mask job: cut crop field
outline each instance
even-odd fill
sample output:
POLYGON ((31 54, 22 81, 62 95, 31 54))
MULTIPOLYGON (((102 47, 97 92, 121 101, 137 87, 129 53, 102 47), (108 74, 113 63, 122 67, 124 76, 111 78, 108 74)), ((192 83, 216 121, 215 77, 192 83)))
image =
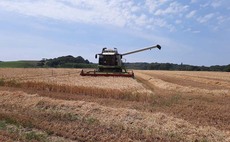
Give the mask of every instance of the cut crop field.
POLYGON ((76 69, 13 69, 5 68, 0 70, 0 141, 34 141, 49 142, 98 141, 186 141, 208 142, 210 141, 221 142, 230 141, 230 74, 223 72, 196 72, 174 71, 145 71, 135 70, 135 79, 131 78, 115 77, 84 77, 80 76, 80 70, 76 69))

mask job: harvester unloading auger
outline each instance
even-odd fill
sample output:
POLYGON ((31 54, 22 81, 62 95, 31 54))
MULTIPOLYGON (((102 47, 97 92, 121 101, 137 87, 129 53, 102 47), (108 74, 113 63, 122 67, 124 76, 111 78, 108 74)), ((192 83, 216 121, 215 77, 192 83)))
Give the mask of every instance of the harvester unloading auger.
POLYGON ((137 50, 129 52, 123 54, 119 54, 116 48, 112 49, 103 48, 102 51, 102 53, 94 55, 96 59, 99 54, 99 61, 97 69, 93 71, 86 71, 82 70, 80 74, 80 75, 85 76, 113 76, 130 77, 134 77, 134 75, 133 71, 127 71, 121 60, 123 56, 124 56, 135 53, 140 52, 147 50, 152 50, 150 49, 156 48, 161 49, 161 46, 159 45, 155 45, 157 46, 153 46, 137 50))

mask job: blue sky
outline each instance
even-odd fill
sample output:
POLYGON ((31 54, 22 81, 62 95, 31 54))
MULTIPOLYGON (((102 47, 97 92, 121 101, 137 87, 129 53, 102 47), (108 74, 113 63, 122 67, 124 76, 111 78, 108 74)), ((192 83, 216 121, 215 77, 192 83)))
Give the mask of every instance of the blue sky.
POLYGON ((43 58, 52 58, 66 55, 81 56, 93 62, 98 62, 94 57, 95 53, 100 53, 103 47, 113 48, 116 47, 122 53, 149 46, 159 44, 162 46, 162 50, 152 50, 134 54, 125 57, 126 62, 151 62, 170 63, 200 65, 223 65, 230 64, 230 0, 145 0, 51 0, 0 0, 0 61, 25 60, 40 60, 43 58))

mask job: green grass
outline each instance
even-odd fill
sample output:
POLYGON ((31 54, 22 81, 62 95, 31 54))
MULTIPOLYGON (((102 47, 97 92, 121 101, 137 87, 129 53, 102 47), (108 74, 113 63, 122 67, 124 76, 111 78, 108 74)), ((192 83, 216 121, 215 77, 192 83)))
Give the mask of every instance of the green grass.
POLYGON ((47 134, 40 134, 33 131, 29 132, 25 134, 25 138, 30 141, 34 140, 44 142, 48 141, 47 140, 47 134))
POLYGON ((92 124, 99 123, 99 119, 98 121, 96 118, 88 117, 90 118, 86 118, 85 122, 89 123, 87 124, 92 124))
POLYGON ((7 125, 5 121, 1 120, 0 121, 0 130, 4 130, 5 129, 7 125))
POLYGON ((36 66, 38 62, 39 61, 9 61, 5 62, 0 62, 0 68, 31 68, 36 67, 36 66))
POLYGON ((4 86, 5 84, 5 82, 3 78, 0 78, 0 86, 4 86))

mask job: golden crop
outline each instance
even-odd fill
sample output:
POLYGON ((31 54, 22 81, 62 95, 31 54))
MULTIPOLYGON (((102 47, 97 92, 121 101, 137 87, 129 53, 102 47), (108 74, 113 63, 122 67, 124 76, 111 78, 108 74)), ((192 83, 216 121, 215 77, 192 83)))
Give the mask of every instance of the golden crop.
POLYGON ((97 97, 111 98, 129 100, 144 101, 148 101, 153 95, 152 91, 148 90, 135 80, 131 78, 117 77, 86 77, 80 76, 80 69, 12 69, 0 69, 0 74, 2 79, 6 81, 13 81, 22 87, 29 88, 34 88, 40 90, 55 91, 60 92, 75 93, 79 93, 85 95, 89 95, 97 97))

